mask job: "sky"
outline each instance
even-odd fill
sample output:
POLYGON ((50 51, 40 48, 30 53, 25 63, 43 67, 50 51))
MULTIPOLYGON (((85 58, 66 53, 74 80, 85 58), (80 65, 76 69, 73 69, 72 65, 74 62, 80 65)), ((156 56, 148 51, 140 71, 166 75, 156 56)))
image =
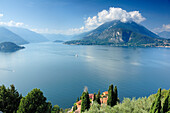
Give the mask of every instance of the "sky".
POLYGON ((41 33, 69 34, 73 34, 85 32, 94 29, 104 23, 108 21, 117 20, 124 22, 131 21, 131 20, 141 24, 153 32, 170 31, 170 0, 0 0, 0 26, 11 26, 22 27, 41 33))

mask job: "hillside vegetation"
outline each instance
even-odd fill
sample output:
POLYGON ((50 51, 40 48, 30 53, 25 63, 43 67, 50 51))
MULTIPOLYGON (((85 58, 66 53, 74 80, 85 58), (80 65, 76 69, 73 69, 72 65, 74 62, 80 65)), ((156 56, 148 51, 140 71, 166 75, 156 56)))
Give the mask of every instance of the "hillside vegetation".
MULTIPOLYGON (((77 111, 78 107, 75 103, 72 109, 66 109, 64 110, 57 105, 52 106, 52 104, 51 103, 46 101, 46 97, 44 97, 43 92, 39 89, 35 88, 24 97, 15 89, 14 85, 11 85, 10 88, 6 88, 3 84, 1 87, 0 85, 0 110, 4 113, 64 113, 73 112, 77 113, 81 111, 81 112, 90 113, 170 113, 170 89, 168 90, 163 90, 159 89, 157 94, 153 94, 148 97, 144 97, 136 99, 124 98, 122 102, 120 102, 118 96, 117 87, 115 86, 113 90, 113 85, 109 86, 108 93, 109 94, 103 94, 103 92, 100 96, 100 90, 97 95, 94 94, 92 99, 91 100, 87 90, 85 90, 80 98, 81 100, 81 110, 77 111), (99 100, 105 96, 107 95, 108 100, 107 100, 106 104, 102 104, 99 100)), ((76 102, 80 101, 78 97, 76 102)))

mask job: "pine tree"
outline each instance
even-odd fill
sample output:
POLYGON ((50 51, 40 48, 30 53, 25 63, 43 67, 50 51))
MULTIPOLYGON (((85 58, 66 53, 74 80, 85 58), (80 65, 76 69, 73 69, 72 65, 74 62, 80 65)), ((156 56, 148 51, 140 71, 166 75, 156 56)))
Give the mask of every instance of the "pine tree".
POLYGON ((79 100, 79 97, 78 96, 76 102, 80 101, 79 100))
POLYGON ((89 95, 88 91, 84 92, 83 91, 81 98, 81 112, 85 112, 84 111, 89 109, 90 107, 90 102, 89 95))
POLYGON ((170 90, 169 90, 165 98, 163 105, 163 113, 165 113, 169 111, 170 111, 170 90))
POLYGON ((96 100, 98 104, 101 104, 100 99, 100 90, 99 90, 97 95, 96 100))
POLYGON ((160 113, 161 111, 161 87, 158 91, 158 93, 157 93, 155 101, 153 102, 150 110, 150 113, 160 113))
POLYGON ((116 105, 118 101, 118 95, 117 90, 117 86, 115 86, 114 89, 114 98, 113 96, 114 104, 112 105, 116 105))
POLYGON ((5 113, 12 113, 17 111, 20 101, 22 97, 22 95, 20 95, 18 91, 15 89, 14 85, 10 85, 10 88, 6 88, 3 84, 1 87, 0 85, 0 111, 4 112, 5 113))
POLYGON ((44 97, 43 92, 36 88, 37 89, 34 89, 30 92, 26 95, 28 96, 22 98, 20 103, 19 108, 17 111, 17 113, 45 113, 49 111, 49 104, 50 103, 46 102, 46 97, 44 97))
POLYGON ((113 84, 112 84, 109 86, 108 95, 107 105, 112 106, 110 107, 114 106, 114 95, 113 88, 113 84))

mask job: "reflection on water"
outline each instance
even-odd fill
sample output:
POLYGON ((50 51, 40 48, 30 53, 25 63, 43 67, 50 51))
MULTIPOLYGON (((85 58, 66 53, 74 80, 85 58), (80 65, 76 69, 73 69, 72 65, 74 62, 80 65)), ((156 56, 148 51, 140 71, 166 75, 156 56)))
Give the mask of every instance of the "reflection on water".
POLYGON ((70 107, 75 101, 78 96, 80 96, 83 90, 84 86, 88 86, 89 91, 90 93, 97 92, 99 88, 101 91, 105 91, 111 83, 118 86, 119 94, 121 100, 124 96, 129 97, 137 96, 135 97, 146 96, 156 92, 159 87, 163 88, 168 89, 170 85, 169 81, 170 77, 169 75, 170 73, 169 66, 170 68, 170 49, 160 48, 125 48, 117 47, 95 46, 72 46, 60 44, 52 43, 41 43, 39 44, 27 44, 25 49, 12 54, 4 54, 0 53, 0 84, 4 84, 8 86, 13 83, 16 87, 24 96, 30 91, 34 88, 40 88, 44 93, 44 94, 53 105, 57 104, 64 108, 70 107))

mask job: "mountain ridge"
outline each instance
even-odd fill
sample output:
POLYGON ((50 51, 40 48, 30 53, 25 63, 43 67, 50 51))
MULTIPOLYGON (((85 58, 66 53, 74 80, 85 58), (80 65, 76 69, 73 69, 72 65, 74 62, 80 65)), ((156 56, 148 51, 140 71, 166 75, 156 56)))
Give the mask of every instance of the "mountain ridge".
POLYGON ((132 21, 128 22, 124 22, 126 23, 116 20, 118 21, 113 21, 107 22, 103 24, 97 28, 93 30, 88 34, 80 40, 74 40, 65 42, 65 44, 69 44, 84 45, 104 45, 121 46, 155 46, 156 44, 160 46, 162 46, 164 42, 168 42, 165 39, 161 38, 157 35, 152 32, 143 26, 132 21), (147 45, 148 44, 150 45, 147 45))

